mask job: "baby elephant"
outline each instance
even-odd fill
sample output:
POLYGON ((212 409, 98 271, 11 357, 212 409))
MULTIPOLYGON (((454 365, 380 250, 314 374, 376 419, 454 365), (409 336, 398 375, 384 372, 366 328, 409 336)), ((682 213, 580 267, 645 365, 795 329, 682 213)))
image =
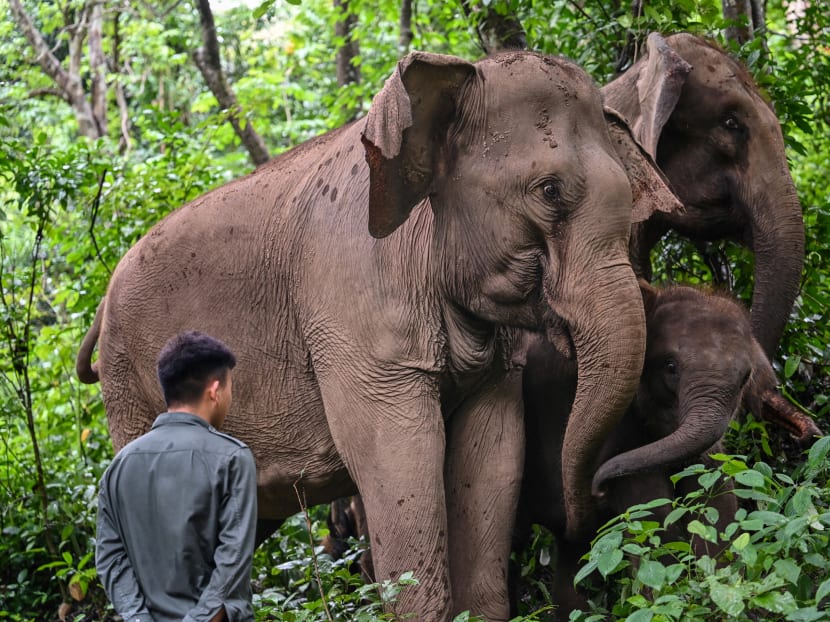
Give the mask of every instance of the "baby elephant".
MULTIPOLYGON (((593 529, 634 504, 686 494, 696 485, 692 478, 681 480, 675 490, 669 477, 688 464, 709 462, 708 454, 720 450, 718 446, 732 416, 744 401, 756 416, 776 421, 803 443, 820 432, 813 422, 796 411, 777 391, 775 375, 761 347, 752 336, 748 312, 732 298, 680 285, 658 290, 642 283, 647 330, 646 355, 638 392, 620 424, 606 440, 598 458, 593 487, 600 509, 593 529)), ((564 432, 576 384, 576 365, 545 344, 537 343, 530 349, 523 381, 526 427, 526 459, 521 502, 517 516, 515 550, 522 550, 528 541, 531 524, 538 523, 550 529, 557 541, 557 564, 552 594, 561 619, 567 619, 570 610, 584 606, 584 599, 574 590, 573 581, 580 557, 588 550, 588 544, 565 541, 560 465, 564 432)), ((734 495, 720 493, 709 502, 719 511, 719 529, 732 520, 737 507, 734 495)), ((713 553, 701 539, 691 543, 698 554, 713 553)))

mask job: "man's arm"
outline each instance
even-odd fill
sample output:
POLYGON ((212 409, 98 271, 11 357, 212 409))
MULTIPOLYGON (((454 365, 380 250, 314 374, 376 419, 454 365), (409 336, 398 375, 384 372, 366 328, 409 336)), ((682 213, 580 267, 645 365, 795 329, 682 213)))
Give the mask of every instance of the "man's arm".
POLYGON ((105 473, 100 485, 98 504, 96 543, 96 569, 107 594, 118 614, 127 622, 153 622, 123 543, 117 529, 109 499, 108 478, 105 473))
POLYGON ((249 448, 241 448, 230 460, 228 469, 229 491, 215 491, 219 494, 226 493, 220 507, 220 526, 219 543, 214 555, 215 568, 212 573, 208 584, 195 607, 188 614, 182 622, 210 621, 226 619, 236 622, 236 612, 250 610, 250 582, 256 525, 256 476, 254 460, 249 448), (221 617, 223 610, 226 617, 221 617))

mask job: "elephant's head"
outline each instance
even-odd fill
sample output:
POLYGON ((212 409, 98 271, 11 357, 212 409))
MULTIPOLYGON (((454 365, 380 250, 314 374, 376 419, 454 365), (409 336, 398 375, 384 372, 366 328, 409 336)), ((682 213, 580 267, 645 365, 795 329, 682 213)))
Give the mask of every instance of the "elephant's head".
POLYGON ((694 288, 679 286, 656 290, 642 283, 648 333, 644 368, 638 393, 633 408, 652 442, 609 459, 598 469, 593 481, 593 492, 599 494, 608 480, 660 467, 675 466, 699 457, 722 437, 731 418, 745 397, 757 416, 782 421, 800 441, 821 431, 806 417, 793 415, 794 408, 775 390, 774 375, 764 352, 752 335, 749 317, 742 305, 727 296, 706 293, 694 288))
POLYGON ((573 535, 591 506, 590 483, 596 455, 605 435, 623 413, 636 388, 644 350, 645 332, 641 298, 627 253, 633 194, 645 204, 658 186, 671 195, 646 162, 641 168, 643 177, 630 182, 608 136, 599 90, 582 70, 566 60, 515 51, 471 65, 457 59, 420 54, 408 56, 375 100, 366 122, 364 138, 370 170, 370 232, 379 237, 394 234, 416 203, 428 195, 434 220, 430 257, 438 290, 443 299, 451 363, 456 374, 476 369, 493 360, 499 324, 539 330, 546 324, 554 342, 567 341, 575 351, 579 369, 579 384, 566 435, 563 468, 568 525, 573 535), (649 193, 638 185, 649 184, 649 193))
POLYGON ((722 51, 690 34, 675 34, 664 39, 654 32, 649 37, 645 56, 603 90, 607 104, 627 117, 637 138, 653 156, 687 209, 671 214, 655 213, 647 227, 633 229, 634 256, 647 263, 647 253, 657 238, 670 228, 696 241, 731 238, 751 248, 756 256, 751 318, 753 333, 769 357, 774 355, 798 290, 804 255, 804 227, 799 201, 788 169, 782 133, 775 113, 756 87, 745 67, 722 51))

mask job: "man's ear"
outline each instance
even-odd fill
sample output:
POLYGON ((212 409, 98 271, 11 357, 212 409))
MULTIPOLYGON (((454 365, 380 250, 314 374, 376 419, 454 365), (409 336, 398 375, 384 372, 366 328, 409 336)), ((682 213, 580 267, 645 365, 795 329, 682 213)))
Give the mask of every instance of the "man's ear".
POLYGON ((218 379, 213 379, 208 385, 205 391, 207 395, 211 402, 216 402, 218 399, 218 391, 221 385, 221 381, 218 379))

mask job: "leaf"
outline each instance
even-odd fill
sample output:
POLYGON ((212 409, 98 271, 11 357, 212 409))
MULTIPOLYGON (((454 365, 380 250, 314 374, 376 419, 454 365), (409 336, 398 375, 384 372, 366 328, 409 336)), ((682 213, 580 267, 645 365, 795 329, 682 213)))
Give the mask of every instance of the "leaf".
POLYGON ((621 548, 625 553, 630 555, 639 556, 649 551, 650 550, 646 547, 641 546, 635 543, 627 543, 621 548))
POLYGON ((830 435, 826 435, 816 441, 810 449, 808 454, 807 465, 811 468, 817 468, 824 465, 827 460, 827 456, 830 449, 830 435))
POLYGON ((710 490, 718 480, 722 474, 718 471, 711 471, 703 474, 697 479, 701 487, 705 490, 710 490))
POLYGON ((787 614, 799 608, 792 594, 788 592, 767 592, 751 599, 751 602, 760 606, 769 611, 776 613, 787 614))
POLYGON ((652 620, 654 613, 647 609, 640 609, 632 614, 625 618, 626 622, 649 622, 652 620))
POLYGON ((666 570, 663 564, 657 561, 643 560, 637 572, 637 577, 643 584, 658 590, 663 588, 666 583, 666 570))
POLYGON ((681 506, 676 508, 669 513, 664 520, 664 526, 668 527, 669 525, 673 524, 687 513, 688 513, 689 509, 681 506))
POLYGON ((716 583, 710 587, 710 595, 714 603, 723 611, 731 616, 737 616, 746 608, 742 596, 739 590, 734 587, 716 583))
POLYGON ((715 543, 717 542, 717 532, 714 527, 705 525, 697 520, 692 520, 687 527, 687 530, 691 533, 699 536, 704 540, 715 543))
POLYGON ((597 568, 604 578, 606 577, 614 571, 622 560, 624 555, 621 549, 615 549, 601 554, 597 560, 597 568))
POLYGON ((787 379, 791 378, 797 369, 801 361, 801 357, 796 355, 788 357, 785 363, 784 368, 784 377, 787 379))
POLYGON ((812 503, 812 490, 805 487, 799 487, 796 491, 791 500, 790 503, 791 514, 798 515, 807 514, 810 509, 815 513, 815 509, 812 503))
POLYGON ((76 601, 81 601, 85 599, 86 593, 86 587, 81 583, 80 579, 76 580, 77 574, 70 583, 69 586, 69 592, 71 597, 76 601))
POLYGON ((815 607, 805 607, 792 612, 785 617, 788 622, 812 622, 825 621, 827 616, 826 611, 822 610, 820 611, 815 607))
POLYGON ((815 598, 816 603, 820 603, 824 598, 830 594, 830 578, 823 581, 819 586, 816 591, 815 598))
POLYGON ((676 563, 671 565, 666 568, 666 584, 672 584, 677 581, 680 577, 687 569, 685 565, 681 563, 676 563))
POLYGON ((254 18, 257 19, 261 18, 275 3, 275 0, 263 0, 252 12, 254 18))
POLYGON ((735 480, 741 484, 753 488, 760 488, 764 486, 765 482, 764 476, 759 472, 749 468, 748 470, 739 472, 734 475, 735 480))
POLYGON ((582 567, 577 573, 574 578, 574 585, 578 584, 595 570, 596 570, 598 565, 597 562, 592 560, 582 567))
POLYGON ((628 13, 624 13, 617 18, 618 23, 625 29, 629 29, 632 27, 633 21, 632 15, 628 13))
POLYGON ((737 538, 732 542, 732 547, 738 551, 742 551, 750 542, 750 537, 748 533, 744 532, 737 538))
POLYGON ((779 559, 774 562, 774 566, 776 573, 795 586, 801 573, 800 567, 790 559, 779 559))

